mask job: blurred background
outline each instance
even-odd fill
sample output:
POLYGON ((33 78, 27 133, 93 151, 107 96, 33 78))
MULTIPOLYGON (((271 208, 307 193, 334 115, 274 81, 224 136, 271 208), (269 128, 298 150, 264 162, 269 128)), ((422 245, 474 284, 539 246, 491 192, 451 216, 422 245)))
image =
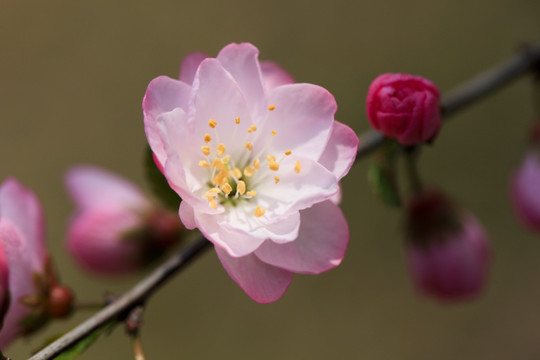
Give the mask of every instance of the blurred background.
MULTIPOLYGON (((48 242, 64 282, 74 287, 80 300, 100 300, 106 290, 121 294, 145 274, 113 280, 87 275, 70 260, 64 246, 64 232, 72 207, 63 186, 64 171, 79 163, 95 164, 117 172, 148 190, 142 165, 146 142, 143 129, 141 103, 148 81, 161 74, 176 77, 182 57, 195 50, 214 55, 229 42, 251 41, 261 50, 260 58, 280 62, 298 81, 319 84, 334 94, 340 107, 336 118, 360 132, 368 129, 364 101, 369 82, 382 72, 404 72, 422 75, 434 81, 444 92, 513 54, 523 43, 540 40, 540 2, 532 0, 505 0, 462 2, 451 0, 334 1, 294 0, 259 2, 250 0, 152 1, 46 1, 0 0, 0 180, 12 175, 37 192, 47 213, 48 242)), ((479 217, 491 235, 494 252, 491 280, 483 296, 472 302, 445 304, 421 297, 413 288, 405 268, 400 212, 382 205, 369 190, 366 179, 369 158, 357 164, 343 182, 343 207, 351 227, 351 241, 345 261, 336 269, 319 276, 297 276, 283 298, 270 306, 253 303, 225 273, 213 251, 209 251, 149 301, 142 336, 146 356, 152 359, 425 359, 539 359, 540 351, 540 236, 523 231, 509 207, 508 178, 526 150, 526 133, 534 118, 530 79, 524 78, 450 118, 433 147, 425 149, 420 167, 427 182, 440 185, 479 217)), ((111 336, 101 338, 81 359, 133 359, 131 344, 120 326, 111 336)), ((20 339, 5 352, 15 359, 24 359, 48 337, 68 329, 92 314, 85 312, 46 328, 31 340, 20 339)))

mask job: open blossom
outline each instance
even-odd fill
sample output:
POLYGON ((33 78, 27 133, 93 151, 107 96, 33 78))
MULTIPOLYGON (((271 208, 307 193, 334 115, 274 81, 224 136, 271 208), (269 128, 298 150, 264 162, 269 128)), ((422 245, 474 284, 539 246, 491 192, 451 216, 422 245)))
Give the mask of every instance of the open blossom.
POLYGON ((317 274, 337 266, 343 258, 349 237, 348 226, 339 208, 330 199, 339 193, 338 181, 347 173, 355 158, 358 139, 350 128, 334 120, 337 106, 332 95, 321 87, 310 84, 293 84, 291 76, 274 63, 258 62, 258 50, 250 44, 229 44, 213 59, 198 53, 190 55, 183 61, 179 81, 162 75, 149 84, 143 103, 146 133, 150 145, 170 185, 183 199, 178 213, 187 228, 198 228, 214 245, 219 258, 228 273, 251 298, 262 303, 271 302, 280 298, 292 280, 293 273, 317 274))
POLYGON ((8 179, 0 187, 0 304, 0 308, 4 317, 3 326, 0 332, 0 348, 4 348, 18 336, 32 332, 41 326, 51 317, 64 317, 70 312, 72 299, 71 292, 66 288, 58 284, 45 245, 43 212, 36 196, 13 179, 8 179), (6 303, 6 296, 11 300, 6 303))
POLYGON ((540 231, 540 157, 536 150, 531 150, 526 156, 520 167, 514 175, 511 184, 511 192, 514 208, 521 221, 531 230, 540 231))
POLYGON ((177 215, 159 208, 134 185, 119 177, 97 167, 79 166, 70 170, 66 177, 66 183, 69 191, 77 206, 77 212, 70 222, 67 237, 67 244, 70 251, 79 264, 91 271, 103 274, 118 274, 131 272, 148 263, 176 243, 183 228, 177 215))
POLYGON ((399 73, 397 74, 384 74, 377 77, 371 84, 369 88, 366 102, 368 118, 373 128, 382 132, 385 136, 397 139, 402 145, 413 145, 433 140, 442 124, 439 106, 440 94, 436 86, 430 81, 422 77, 399 73))
POLYGON ((407 242, 409 267, 414 281, 417 288, 426 294, 442 300, 452 300, 469 298, 477 294, 483 289, 486 279, 489 265, 490 253, 488 238, 482 226, 473 214, 457 209, 442 193, 435 191, 429 191, 412 200, 408 207, 408 229, 407 242))

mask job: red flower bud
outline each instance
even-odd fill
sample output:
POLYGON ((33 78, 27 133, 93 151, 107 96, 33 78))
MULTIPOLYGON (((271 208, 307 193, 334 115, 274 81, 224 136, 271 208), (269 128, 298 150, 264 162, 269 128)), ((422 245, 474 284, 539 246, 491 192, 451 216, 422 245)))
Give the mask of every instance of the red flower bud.
POLYGON ((490 252, 488 238, 482 226, 474 216, 455 207, 443 194, 433 191, 429 191, 412 200, 408 208, 408 230, 407 239, 409 267, 416 287, 425 294, 444 300, 453 300, 472 297, 482 290, 486 279, 489 264, 490 252))
POLYGON ((68 288, 64 286, 58 285, 54 285, 50 290, 48 302, 46 311, 48 315, 54 318, 62 318, 70 315, 73 309, 73 296, 72 291, 68 288))
POLYGON ((385 136, 397 139, 402 145, 413 145, 433 140, 442 124, 439 105, 440 94, 436 86, 428 80, 422 77, 405 74, 383 74, 376 78, 369 87, 367 98, 367 114, 372 127, 382 132, 385 136))

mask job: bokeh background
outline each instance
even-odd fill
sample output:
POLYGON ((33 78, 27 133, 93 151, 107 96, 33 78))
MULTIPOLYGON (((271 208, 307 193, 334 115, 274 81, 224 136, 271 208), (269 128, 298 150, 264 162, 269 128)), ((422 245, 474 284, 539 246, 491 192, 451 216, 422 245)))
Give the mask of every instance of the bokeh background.
MULTIPOLYGON (((322 85, 336 96, 339 107, 337 118, 360 132, 367 129, 364 100, 370 81, 382 72, 404 72, 422 75, 436 82, 443 93, 517 51, 523 43, 540 39, 540 2, 533 0, 482 0, 466 2, 451 0, 334 1, 296 0, 259 2, 251 0, 151 1, 80 1, 0 0, 0 180, 12 175, 37 192, 47 213, 49 245, 65 282, 73 287, 81 300, 99 300, 106 290, 121 294, 144 274, 118 279, 103 279, 83 273, 69 258, 64 247, 64 232, 72 207, 63 187, 63 173, 74 164, 90 163, 116 171, 148 190, 141 164, 146 143, 142 123, 141 101, 149 81, 159 75, 177 76, 181 57, 194 50, 214 55, 229 42, 250 41, 260 48, 261 58, 278 61, 300 81, 322 85)), ((199 259, 148 302, 142 334, 145 352, 150 359, 416 359, 540 359, 540 236, 526 232, 517 222, 508 202, 508 178, 526 150, 525 134, 535 116, 530 79, 524 78, 451 118, 436 141, 422 156, 422 172, 427 182, 440 185, 481 218, 491 236, 494 252, 490 282, 483 296, 472 302, 445 304, 421 297, 413 288, 405 268, 400 212, 381 205, 367 187, 366 174, 369 158, 357 164, 343 182, 343 208, 349 220, 352 234, 347 256, 341 267, 320 276, 296 276, 286 295, 274 305, 256 305, 229 279, 212 250, 199 259)), ((133 359, 131 344, 120 326, 112 335, 100 339, 81 359, 133 359)), ((92 313, 86 312, 48 327, 31 340, 18 340, 6 353, 16 359, 24 359, 47 337, 66 330, 92 313)))

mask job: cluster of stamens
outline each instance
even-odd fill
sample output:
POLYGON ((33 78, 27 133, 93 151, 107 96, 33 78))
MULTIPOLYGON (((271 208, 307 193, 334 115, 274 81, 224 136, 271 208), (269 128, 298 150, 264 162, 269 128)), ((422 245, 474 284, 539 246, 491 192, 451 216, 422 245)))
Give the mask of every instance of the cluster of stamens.
MULTIPOLYGON (((244 147, 249 154, 247 162, 245 160, 243 166, 238 167, 232 159, 230 155, 226 153, 226 146, 220 142, 212 148, 213 137, 207 132, 203 139, 205 145, 201 146, 201 151, 205 158, 198 163, 199 166, 211 170, 211 176, 208 185, 210 188, 204 195, 205 199, 208 200, 209 206, 216 210, 218 202, 222 204, 230 202, 234 207, 239 199, 251 199, 255 197, 257 193, 254 189, 249 189, 250 185, 250 178, 254 176, 257 171, 261 171, 263 166, 259 157, 265 152, 266 148, 262 149, 259 155, 253 156, 253 144, 247 140, 244 147)), ((280 168, 280 162, 287 156, 292 154, 292 150, 286 150, 279 161, 274 155, 268 154, 265 157, 269 171, 278 172, 280 168)), ((219 124, 216 120, 210 119, 208 125, 215 133, 216 139, 219 139, 216 128, 219 124)), ((262 217, 266 211, 264 207, 257 206, 253 215, 256 217, 262 217)), ((257 126, 251 125, 247 128, 248 137, 257 131, 257 126)), ((299 161, 295 161, 294 172, 300 173, 301 165, 299 161)), ((276 185, 280 182, 279 176, 275 175, 273 178, 276 185)), ((236 125, 240 125, 240 118, 236 117, 234 121, 236 125)), ((272 111, 275 109, 275 105, 270 105, 267 110, 272 111)), ((234 143, 237 130, 235 127, 232 142, 234 143)), ((276 131, 271 132, 272 137, 277 135, 276 131)))

